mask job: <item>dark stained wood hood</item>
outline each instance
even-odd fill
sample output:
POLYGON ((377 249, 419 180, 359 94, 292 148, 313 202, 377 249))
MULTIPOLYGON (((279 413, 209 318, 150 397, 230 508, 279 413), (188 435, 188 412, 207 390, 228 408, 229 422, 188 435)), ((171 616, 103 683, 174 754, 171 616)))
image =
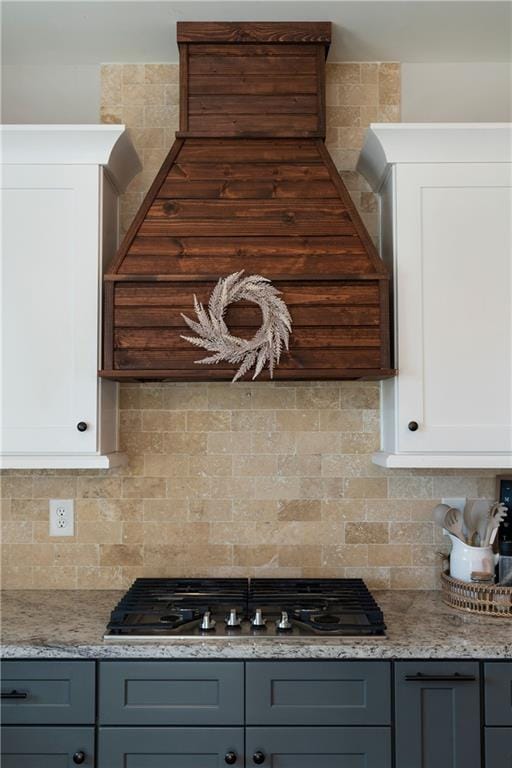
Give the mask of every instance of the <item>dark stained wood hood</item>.
MULTIPOLYGON (((325 60, 330 39, 330 23, 177 23, 180 54, 180 131, 104 278, 104 335, 102 376, 120 380, 230 380, 236 369, 225 364, 197 365, 204 352, 180 337, 189 332, 180 314, 193 315, 193 294, 205 304, 219 277, 241 270, 270 278, 288 305, 293 323, 289 353, 284 353, 273 378, 299 380, 382 378, 393 375, 390 358, 389 276, 324 145, 325 129, 325 60)), ((232 334, 251 338, 262 322, 258 306, 241 303, 230 308, 226 318, 232 334)))

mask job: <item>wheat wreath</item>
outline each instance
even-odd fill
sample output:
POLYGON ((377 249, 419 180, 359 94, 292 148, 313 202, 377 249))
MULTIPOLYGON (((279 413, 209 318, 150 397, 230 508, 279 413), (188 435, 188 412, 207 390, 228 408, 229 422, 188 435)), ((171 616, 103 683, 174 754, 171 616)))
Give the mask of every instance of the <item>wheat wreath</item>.
POLYGON ((197 335, 193 337, 182 335, 181 337, 195 346, 202 347, 213 354, 194 362, 201 364, 211 364, 226 361, 239 367, 232 381, 237 381, 254 367, 253 381, 267 364, 272 379, 275 366, 279 363, 283 348, 288 349, 289 337, 291 332, 292 322, 286 303, 279 297, 281 292, 274 287, 268 279, 258 275, 243 277, 243 270, 220 279, 211 293, 207 309, 194 297, 194 306, 198 322, 192 320, 182 313, 183 318, 187 324, 197 335), (262 313, 262 324, 254 336, 249 340, 231 335, 224 319, 229 304, 243 300, 258 304, 262 313))

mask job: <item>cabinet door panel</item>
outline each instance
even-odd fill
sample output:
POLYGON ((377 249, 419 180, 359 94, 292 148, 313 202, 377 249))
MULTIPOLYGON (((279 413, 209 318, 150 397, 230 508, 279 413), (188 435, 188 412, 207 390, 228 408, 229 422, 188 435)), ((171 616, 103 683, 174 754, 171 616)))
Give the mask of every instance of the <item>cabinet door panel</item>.
POLYGON ((210 662, 206 661, 178 662, 131 662, 101 662, 99 682, 100 690, 100 702, 99 719, 102 724, 163 725, 237 725, 243 723, 243 662, 210 662))
POLYGON ((70 662, 60 661, 3 661, 2 666, 2 674, 1 689, 2 693, 1 710, 3 724, 38 725, 53 724, 58 725, 94 723, 95 715, 95 664, 91 661, 70 662))
POLYGON ((94 728, 60 727, 12 727, 2 727, 1 768, 75 768, 76 764, 73 760, 73 756, 78 752, 84 752, 84 761, 80 764, 86 768, 91 768, 95 765, 94 756, 94 728))
POLYGON ((246 766, 254 765, 252 755, 260 751, 265 757, 262 765, 268 768, 391 768, 391 742, 390 729, 383 727, 331 727, 327 728, 259 727, 246 729, 246 766))
POLYGON ((473 662, 403 662, 395 664, 396 693, 396 768, 480 768, 480 701, 478 671, 478 664, 473 662))
POLYGON ((247 662, 246 667, 246 716, 248 724, 277 725, 381 725, 390 723, 390 670, 388 662, 319 662, 315 661, 283 662, 247 662))
POLYGON ((486 759, 485 768, 512 768, 512 728, 485 728, 485 753, 486 759))
POLYGON ((485 721, 486 725, 502 726, 512 726, 512 662, 490 662, 485 664, 484 668, 485 688, 485 721))
POLYGON ((6 165, 3 170, 3 232, 2 236, 3 260, 2 314, 3 368, 10 373, 4 377, 2 400, 3 421, 2 451, 8 453, 73 453, 96 451, 96 401, 98 354, 98 232, 99 172, 96 166, 6 165), (88 430, 79 433, 76 424, 81 421, 88 423, 88 430))
POLYGON ((403 164, 396 169, 396 273, 398 312, 398 358, 397 438, 398 450, 405 452, 510 452, 512 445, 511 433, 512 417, 511 363, 512 329, 510 302, 512 235, 509 222, 512 205, 510 166, 493 164, 440 164, 403 164), (421 427, 415 432, 408 429, 409 421, 417 421, 421 427))
POLYGON ((243 756, 244 740, 242 728, 151 728, 146 727, 132 728, 121 727, 113 728, 99 728, 98 755, 98 768, 219 768, 226 765, 225 759, 226 753, 233 752, 236 756, 236 761, 230 764, 241 768, 244 764, 243 756))

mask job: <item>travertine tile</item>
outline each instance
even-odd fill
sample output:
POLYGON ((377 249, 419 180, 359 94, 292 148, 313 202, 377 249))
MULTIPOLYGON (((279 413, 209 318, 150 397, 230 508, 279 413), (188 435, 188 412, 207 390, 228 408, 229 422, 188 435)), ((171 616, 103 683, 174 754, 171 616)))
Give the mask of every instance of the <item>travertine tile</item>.
MULTIPOLYGON (((440 565, 437 552, 450 546, 431 522, 431 510, 442 496, 494 497, 496 473, 484 471, 387 470, 372 463, 370 454, 377 446, 380 427, 378 382, 295 382, 193 383, 124 383, 120 389, 121 445, 128 455, 127 465, 113 471, 13 470, 1 473, 3 585, 8 588, 126 588, 138 576, 203 576, 362 577, 370 588, 437 588, 440 565), (74 498, 77 535, 71 539, 48 537, 48 498, 74 498)), ((174 139, 178 114, 178 64, 110 64, 102 67, 101 119, 105 122, 123 122, 129 127, 144 167, 121 200, 121 229, 128 228, 174 139)), ((364 131, 370 122, 400 120, 400 66, 392 62, 346 62, 327 65, 327 139, 332 156, 372 237, 378 232, 377 199, 355 169, 364 131)))
POLYGON ((318 500, 292 500, 290 501, 280 501, 278 504, 278 520, 284 520, 288 521, 293 520, 321 520, 321 502, 318 500))
POLYGON ((345 525, 345 542, 348 544, 387 544, 389 541, 389 524, 382 522, 347 522, 345 525))

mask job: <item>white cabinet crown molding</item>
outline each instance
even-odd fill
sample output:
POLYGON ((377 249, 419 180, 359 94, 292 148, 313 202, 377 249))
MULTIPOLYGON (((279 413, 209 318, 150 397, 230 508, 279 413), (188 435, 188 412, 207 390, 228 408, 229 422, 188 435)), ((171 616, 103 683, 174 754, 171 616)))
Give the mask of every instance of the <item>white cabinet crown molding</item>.
POLYGON ((99 165, 104 166, 118 191, 122 193, 130 182, 143 168, 125 126, 121 124, 45 125, 0 125, 1 160, 3 164, 40 164, 99 165))
POLYGON ((363 175, 374 190, 379 190, 390 168, 393 164, 413 163, 495 163, 512 162, 512 123, 372 123, 367 130, 363 147, 357 165, 357 171, 363 175))

